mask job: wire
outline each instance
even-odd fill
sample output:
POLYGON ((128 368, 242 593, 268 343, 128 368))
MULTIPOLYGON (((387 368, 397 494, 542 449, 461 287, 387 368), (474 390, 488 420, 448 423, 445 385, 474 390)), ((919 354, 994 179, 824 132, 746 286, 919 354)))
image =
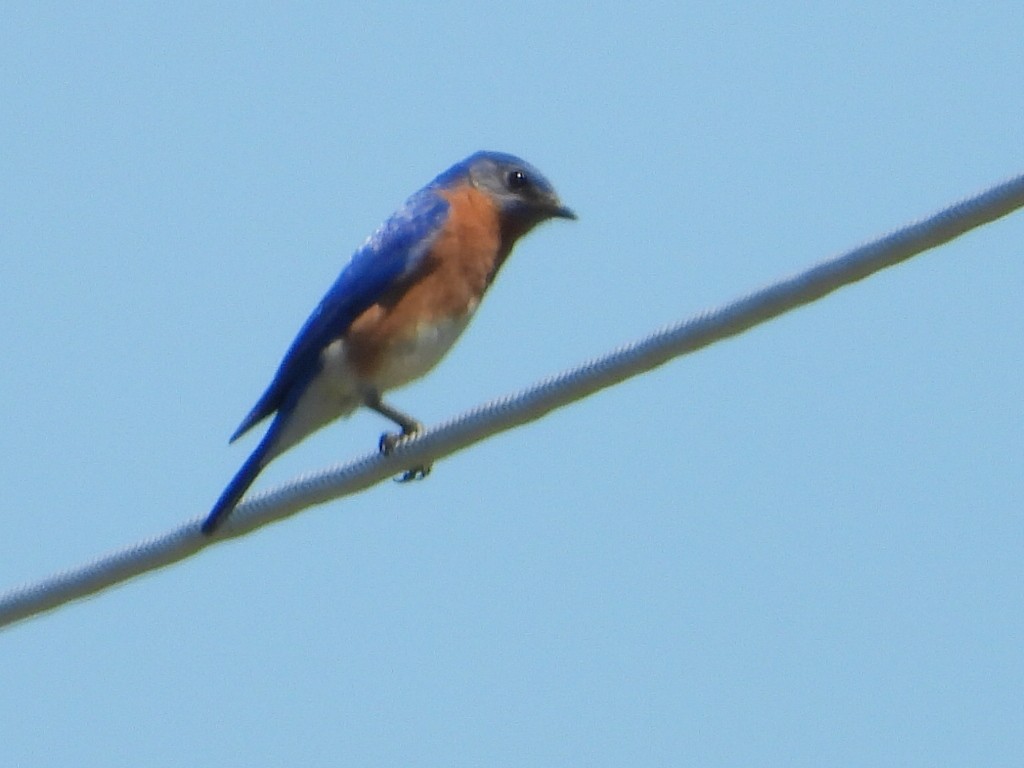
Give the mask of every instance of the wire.
POLYGON ((737 334, 952 239, 1024 206, 1024 178, 1023 174, 947 208, 938 213, 773 284, 733 302, 657 332, 517 393, 489 402, 420 434, 387 456, 375 454, 298 478, 269 491, 251 496, 238 506, 215 537, 207 538, 198 532, 202 516, 163 534, 100 557, 91 563, 0 593, 0 627, 34 616, 185 558, 218 541, 241 536, 257 528, 292 515, 305 508, 363 490, 412 466, 426 465, 498 433, 538 419, 553 410, 659 366, 675 358, 737 334))

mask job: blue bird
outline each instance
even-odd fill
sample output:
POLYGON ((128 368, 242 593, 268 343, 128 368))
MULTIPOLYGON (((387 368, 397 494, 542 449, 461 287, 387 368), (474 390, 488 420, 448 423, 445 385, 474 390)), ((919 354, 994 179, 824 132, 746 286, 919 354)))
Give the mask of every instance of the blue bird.
MULTIPOLYGON (((262 439, 219 497, 200 529, 211 536, 271 460, 330 422, 365 406, 396 423, 401 434, 386 433, 380 440, 380 451, 389 452, 402 440, 422 430, 420 423, 382 401, 383 393, 413 381, 433 369, 464 330, 516 241, 538 224, 552 218, 576 219, 574 212, 563 205, 549 181, 533 166, 511 154, 480 151, 457 163, 410 197, 357 251, 300 330, 270 384, 231 437, 232 442, 272 414, 274 418, 262 439)), ((429 466, 407 470, 402 481, 426 476, 429 466)))

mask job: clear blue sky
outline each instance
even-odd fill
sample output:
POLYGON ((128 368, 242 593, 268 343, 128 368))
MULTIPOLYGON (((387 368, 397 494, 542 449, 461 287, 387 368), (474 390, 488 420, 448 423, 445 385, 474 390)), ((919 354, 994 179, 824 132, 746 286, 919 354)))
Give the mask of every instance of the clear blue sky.
MULTIPOLYGON (((0 751, 9 766, 1017 766, 1024 764, 1024 332, 1024 215, 1019 214, 808 308, 450 458, 414 488, 389 484, 315 509, 125 586, 0 633, 0 751)), ((0 342, 1 346, 0 589, 43 576, 204 514, 254 443, 225 441, 268 381, 293 335, 353 249, 404 197, 453 162, 481 147, 522 154, 550 177, 581 220, 544 226, 519 246, 460 345, 430 378, 394 395, 394 402, 430 424, 797 270, 1024 169, 1024 3, 659 4, 643 7, 546 2, 481 8, 477 3, 272 5, 7 3, 0 13, 0 342)), ((331 427, 278 461, 258 487, 365 453, 385 425, 371 413, 331 427)))

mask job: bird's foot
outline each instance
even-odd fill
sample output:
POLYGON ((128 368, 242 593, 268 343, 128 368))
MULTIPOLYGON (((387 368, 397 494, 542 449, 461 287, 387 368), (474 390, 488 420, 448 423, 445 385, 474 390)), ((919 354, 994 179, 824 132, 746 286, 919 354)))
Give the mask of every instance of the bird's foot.
MULTIPOLYGON (((414 428, 398 433, 382 433, 379 443, 379 452, 386 456, 390 455, 398 445, 417 435, 423 428, 417 424, 414 428)), ((432 465, 420 465, 407 470, 394 480, 398 482, 403 483, 424 479, 431 473, 432 465)))

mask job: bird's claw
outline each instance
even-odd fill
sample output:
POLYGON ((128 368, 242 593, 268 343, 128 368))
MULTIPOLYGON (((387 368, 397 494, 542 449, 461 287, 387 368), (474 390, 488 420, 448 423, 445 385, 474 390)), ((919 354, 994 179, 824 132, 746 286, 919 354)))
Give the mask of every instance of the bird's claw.
MULTIPOLYGON (((396 447, 417 434, 417 432, 401 433, 390 433, 386 432, 381 435, 379 442, 379 452, 385 456, 391 455, 396 447)), ((405 483, 426 478, 431 473, 432 465, 420 465, 407 470, 395 478, 395 482, 405 483)))
POLYGON ((401 434, 385 432, 381 435, 378 448, 380 453, 385 456, 389 456, 395 448, 406 436, 401 434))
POLYGON ((401 476, 394 478, 394 481, 398 483, 405 483, 425 479, 430 473, 432 469, 432 465, 421 465, 405 471, 401 476))

